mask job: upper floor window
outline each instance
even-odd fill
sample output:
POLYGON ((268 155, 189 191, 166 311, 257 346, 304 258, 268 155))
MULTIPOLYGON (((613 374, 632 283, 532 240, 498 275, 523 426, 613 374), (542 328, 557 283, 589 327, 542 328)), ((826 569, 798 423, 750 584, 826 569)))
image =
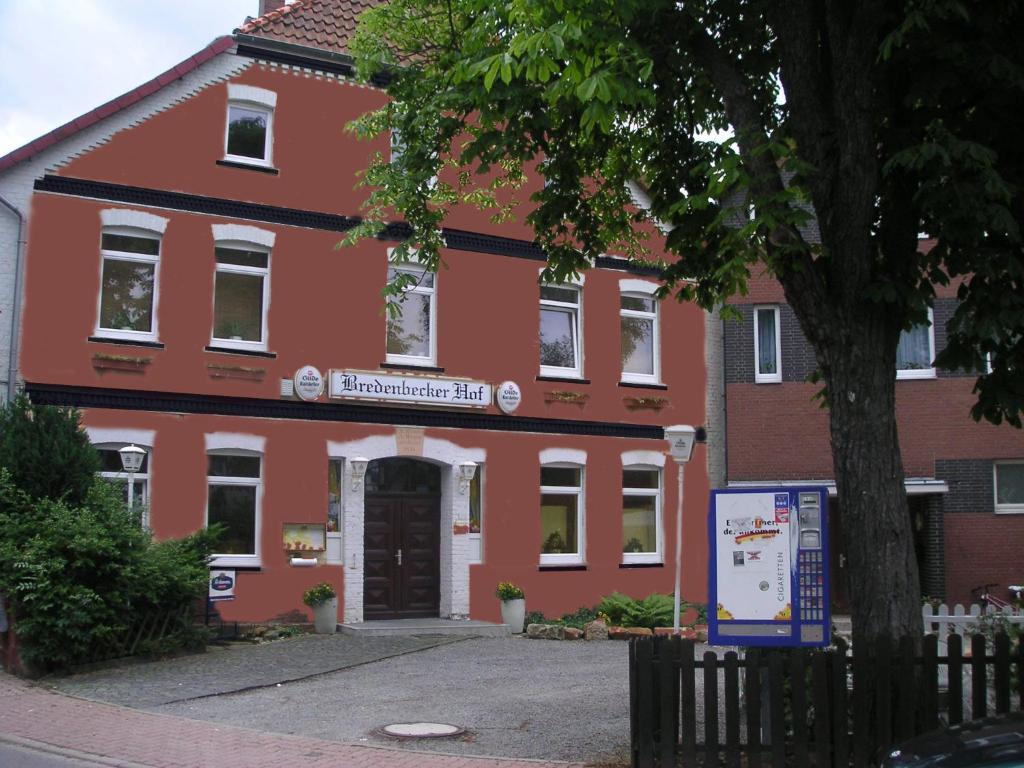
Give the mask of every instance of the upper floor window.
POLYGON ((637 280, 622 280, 620 284, 620 324, 621 338, 622 382, 658 383, 660 379, 660 347, 658 315, 658 304, 653 294, 656 286, 637 280))
POLYGON ((124 444, 107 444, 95 446, 100 458, 100 468, 99 475, 107 482, 119 488, 126 506, 133 510, 138 510, 140 523, 145 527, 149 526, 148 512, 149 490, 149 452, 147 448, 139 469, 129 482, 129 473, 125 471, 119 450, 124 444))
POLYGON ((138 227, 104 227, 101 237, 102 274, 97 329, 98 335, 129 340, 153 341, 157 336, 156 310, 158 295, 158 268, 161 240, 159 233, 138 227))
POLYGON ((228 84, 229 98, 227 120, 225 155, 227 159, 246 163, 270 166, 272 162, 272 132, 273 112, 276 105, 276 93, 265 89, 237 84, 228 84))
POLYGON ((581 344, 581 289, 576 285, 540 285, 540 375, 582 377, 581 344))
POLYGON ((998 462, 994 464, 995 510, 998 513, 1024 513, 1024 460, 998 462))
POLYGON ((258 541, 260 526, 260 514, 262 490, 261 475, 261 455, 240 450, 236 451, 220 451, 208 453, 208 490, 207 525, 219 523, 225 527, 225 533, 220 543, 220 551, 215 557, 218 565, 238 565, 257 564, 259 557, 258 541))
POLYGON ((782 381, 781 366, 781 337, 779 311, 778 306, 754 307, 754 337, 755 383, 776 383, 782 381))
POLYGON ((433 365, 436 361, 436 274, 413 262, 400 264, 394 263, 389 266, 388 281, 392 282, 404 275, 409 282, 401 297, 388 297, 393 306, 388 312, 387 327, 386 360, 391 363, 414 365, 433 365))
POLYGON ((933 365, 935 355, 934 344, 933 313, 929 307, 927 323, 915 326, 901 333, 896 355, 897 379, 934 378, 936 374, 933 365))
POLYGON ((218 346, 233 347, 241 349, 265 350, 267 333, 267 308, 269 301, 269 266, 270 252, 261 246, 245 243, 218 243, 215 249, 216 266, 214 300, 214 318, 212 338, 218 346))
POLYGON ((579 466, 563 465, 549 465, 540 467, 541 515, 541 546, 540 565, 581 564, 584 558, 583 543, 584 510, 583 497, 583 468, 579 466))
POLYGON ((657 563, 663 560, 661 505, 661 469, 648 467, 624 467, 622 475, 623 494, 622 507, 622 541, 623 563, 657 563))

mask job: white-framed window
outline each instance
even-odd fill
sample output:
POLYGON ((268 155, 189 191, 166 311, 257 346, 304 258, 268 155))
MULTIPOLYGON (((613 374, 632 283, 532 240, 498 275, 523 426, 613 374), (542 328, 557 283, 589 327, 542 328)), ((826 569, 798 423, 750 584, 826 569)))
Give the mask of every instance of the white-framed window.
POLYGON ((660 383, 660 333, 658 311, 659 305, 654 295, 655 285, 636 280, 622 280, 620 284, 620 317, 622 381, 637 383, 660 383))
POLYGON ((782 381, 781 364, 781 335, 779 306, 754 306, 754 346, 755 368, 755 383, 777 383, 782 381))
POLYGON ((582 325, 582 291, 580 286, 567 284, 563 285, 541 284, 540 292, 540 374, 549 376, 582 378, 582 352, 581 335, 582 325))
POLYGON ((483 559, 482 539, 483 517, 483 497, 484 467, 483 463, 477 463, 474 475, 469 484, 468 492, 469 512, 469 529, 468 537, 470 550, 468 559, 470 563, 481 563, 483 559))
POLYGON ((225 137, 225 160, 270 167, 272 163, 273 133, 273 115, 276 104, 276 93, 265 89, 237 84, 228 84, 227 119, 225 137))
POLYGON ((993 462, 994 479, 995 513, 1024 513, 1024 459, 1019 460, 993 462))
POLYGON ((267 350, 267 313, 269 298, 270 249, 262 245, 244 242, 227 241, 215 243, 216 270, 215 275, 212 342, 215 346, 257 351, 267 350))
POLYGON ((649 466, 624 466, 622 475, 622 563, 663 563, 663 542, 661 476, 661 468, 649 466))
POLYGON ((94 446, 100 456, 100 470, 98 474, 107 482, 120 488, 122 497, 129 508, 138 511, 139 519, 142 526, 148 528, 150 524, 149 515, 149 486, 151 449, 145 446, 140 446, 145 452, 140 468, 129 482, 129 473, 124 470, 119 450, 127 443, 109 443, 94 446))
POLYGON ((225 525, 225 533, 220 542, 220 550, 214 557, 214 566, 251 566, 260 564, 259 542, 261 522, 262 484, 262 455, 257 452, 239 449, 222 449, 208 452, 208 484, 207 525, 218 523, 225 525))
POLYGON ((161 236, 158 232, 132 227, 111 226, 103 228, 101 236, 102 273, 96 335, 124 340, 157 341, 158 268, 160 255, 161 236))
POLYGON ((436 310, 436 274, 414 261, 406 263, 390 263, 393 250, 389 250, 388 282, 392 282, 400 275, 407 275, 414 281, 404 291, 401 298, 391 296, 388 301, 397 305, 398 312, 388 312, 386 336, 386 361, 393 364, 429 366, 435 365, 437 357, 436 310))
POLYGON ((344 460, 339 458, 329 458, 328 463, 326 545, 326 560, 330 563, 341 563, 343 559, 342 532, 343 516, 344 460))
POLYGON ((933 312, 929 307, 927 323, 915 326, 901 333, 896 355, 896 371, 897 379, 912 379, 935 378, 936 372, 933 363, 935 355, 933 312))
POLYGON ((574 565, 584 563, 584 470, 582 466, 567 464, 553 464, 540 466, 541 516, 541 544, 540 565, 574 565))

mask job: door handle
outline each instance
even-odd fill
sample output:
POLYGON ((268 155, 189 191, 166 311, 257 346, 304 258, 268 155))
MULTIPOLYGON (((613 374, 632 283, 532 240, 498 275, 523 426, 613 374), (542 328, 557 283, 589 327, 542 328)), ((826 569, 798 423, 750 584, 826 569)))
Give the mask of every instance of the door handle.
POLYGON ((844 554, 840 554, 839 557, 839 567, 841 568, 845 567, 845 564, 846 558, 844 554))
POLYGON ((399 548, 396 553, 396 557, 397 565, 400 566, 402 565, 402 550, 403 549, 399 548))

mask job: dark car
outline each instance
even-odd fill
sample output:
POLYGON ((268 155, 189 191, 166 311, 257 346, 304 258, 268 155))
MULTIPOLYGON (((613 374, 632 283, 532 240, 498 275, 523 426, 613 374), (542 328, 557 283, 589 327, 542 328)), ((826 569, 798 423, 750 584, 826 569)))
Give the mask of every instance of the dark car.
POLYGON ((1018 712, 966 722, 922 734, 899 745, 888 751, 880 765, 887 768, 899 767, 906 768, 964 768, 970 766, 979 766, 993 768, 1010 768, 1016 766, 1024 766, 1024 713, 1018 712))

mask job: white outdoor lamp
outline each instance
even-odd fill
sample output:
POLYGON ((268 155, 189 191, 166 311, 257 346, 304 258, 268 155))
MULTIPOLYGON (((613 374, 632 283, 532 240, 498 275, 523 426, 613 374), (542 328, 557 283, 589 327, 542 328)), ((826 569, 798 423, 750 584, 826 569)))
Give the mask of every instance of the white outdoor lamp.
POLYGON ((680 628, 680 607, 682 544, 683 500, 684 492, 684 475, 685 465, 691 458, 696 437, 696 429, 689 425, 674 425, 664 429, 665 439, 669 442, 669 453, 677 464, 678 488, 676 530, 675 575, 675 582, 673 614, 673 624, 674 632, 678 633, 680 628))
POLYGON ((134 476, 141 468, 146 452, 142 449, 132 444, 118 450, 123 468, 129 475, 128 493, 127 496, 129 510, 133 509, 134 505, 134 476))
POLYGON ((474 477, 477 465, 474 461, 466 461, 459 464, 460 474, 460 494, 465 494, 473 477, 474 477))
POLYGON ((369 459, 362 456, 357 456, 350 460, 352 471, 352 490, 356 491, 360 489, 369 463, 369 459))

